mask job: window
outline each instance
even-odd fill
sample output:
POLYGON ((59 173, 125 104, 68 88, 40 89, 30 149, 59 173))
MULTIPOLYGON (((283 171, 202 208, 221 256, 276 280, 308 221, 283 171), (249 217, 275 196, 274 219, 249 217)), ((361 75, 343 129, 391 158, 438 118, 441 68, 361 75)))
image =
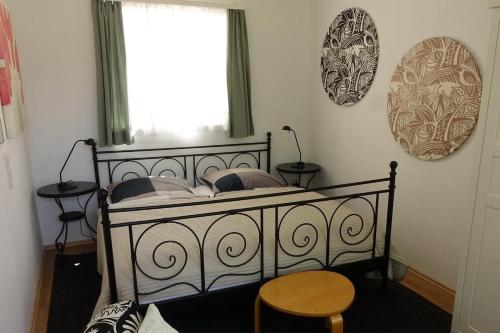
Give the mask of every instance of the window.
POLYGON ((218 130, 227 130, 228 116, 228 105, 226 76, 227 42, 227 11, 223 9, 188 6, 123 2, 123 19, 127 61, 129 111, 132 133, 142 135, 172 133, 189 135, 203 129, 218 130))

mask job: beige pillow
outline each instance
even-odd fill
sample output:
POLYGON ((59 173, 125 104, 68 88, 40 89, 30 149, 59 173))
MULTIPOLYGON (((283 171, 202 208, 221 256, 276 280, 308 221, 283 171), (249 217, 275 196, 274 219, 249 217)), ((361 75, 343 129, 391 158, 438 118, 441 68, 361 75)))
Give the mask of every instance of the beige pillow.
POLYGON ((147 311, 146 315, 139 329, 138 333, 178 333, 178 331, 173 328, 166 322, 165 322, 156 306, 154 304, 150 304, 147 311))

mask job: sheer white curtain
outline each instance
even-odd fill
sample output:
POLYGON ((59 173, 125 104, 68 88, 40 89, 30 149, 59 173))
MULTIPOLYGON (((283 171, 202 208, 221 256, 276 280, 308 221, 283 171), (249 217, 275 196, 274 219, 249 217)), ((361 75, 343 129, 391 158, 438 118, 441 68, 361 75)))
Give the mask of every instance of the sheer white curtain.
POLYGON ((227 13, 225 9, 175 5, 122 2, 127 63, 129 111, 132 133, 140 135, 171 133, 191 135, 201 130, 226 130, 228 121, 228 107, 226 73, 227 43, 227 13))

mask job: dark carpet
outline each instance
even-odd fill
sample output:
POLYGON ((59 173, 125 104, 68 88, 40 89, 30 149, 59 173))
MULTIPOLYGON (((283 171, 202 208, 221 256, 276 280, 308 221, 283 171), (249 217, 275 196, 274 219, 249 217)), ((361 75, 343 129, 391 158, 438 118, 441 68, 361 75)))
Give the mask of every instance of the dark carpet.
MULTIPOLYGON (((451 316, 421 297, 397 283, 390 281, 386 295, 381 294, 380 281, 367 279, 363 277, 350 277, 356 288, 356 298, 351 308, 343 314, 344 320, 344 332, 349 333, 449 333, 451 328, 451 316)), ((218 333, 253 332, 253 307, 255 297, 258 291, 258 287, 245 287, 229 293, 221 293, 179 302, 163 304, 158 307, 166 320, 181 333, 218 333)), ((101 277, 95 272, 96 258, 94 253, 77 256, 65 256, 61 265, 62 258, 58 258, 56 264, 49 319, 49 333, 80 333, 89 319, 98 296, 101 277), (80 263, 76 267, 73 263, 80 263)), ((328 332, 324 325, 324 320, 320 318, 303 318, 286 315, 263 306, 262 315, 263 332, 328 332)))
POLYGON ((73 256, 65 255, 66 256, 57 255, 56 259, 49 314, 48 328, 47 333, 80 333, 86 325, 90 318, 100 292, 101 278, 96 270, 97 264, 96 253, 85 254, 73 256))

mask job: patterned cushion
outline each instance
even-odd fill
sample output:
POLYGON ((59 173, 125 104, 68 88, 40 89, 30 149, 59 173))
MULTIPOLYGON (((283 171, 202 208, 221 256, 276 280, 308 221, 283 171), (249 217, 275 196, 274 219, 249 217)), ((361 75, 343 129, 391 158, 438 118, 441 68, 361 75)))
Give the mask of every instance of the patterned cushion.
POLYGON ((141 324, 142 319, 137 306, 134 301, 126 301, 109 305, 105 307, 96 315, 94 317, 88 325, 83 333, 137 333, 141 324))
POLYGON ((212 190, 215 194, 223 192, 246 190, 251 190, 256 188, 279 187, 284 186, 284 183, 277 178, 262 170, 249 168, 240 168, 236 169, 230 169, 212 172, 200 178, 208 183, 212 188, 212 190))
POLYGON ((131 200, 160 195, 175 192, 182 192, 192 197, 191 189, 186 180, 182 178, 162 176, 153 176, 151 177, 143 177, 130 179, 114 183, 108 186, 108 191, 110 194, 111 203, 116 203, 127 200, 131 200))

